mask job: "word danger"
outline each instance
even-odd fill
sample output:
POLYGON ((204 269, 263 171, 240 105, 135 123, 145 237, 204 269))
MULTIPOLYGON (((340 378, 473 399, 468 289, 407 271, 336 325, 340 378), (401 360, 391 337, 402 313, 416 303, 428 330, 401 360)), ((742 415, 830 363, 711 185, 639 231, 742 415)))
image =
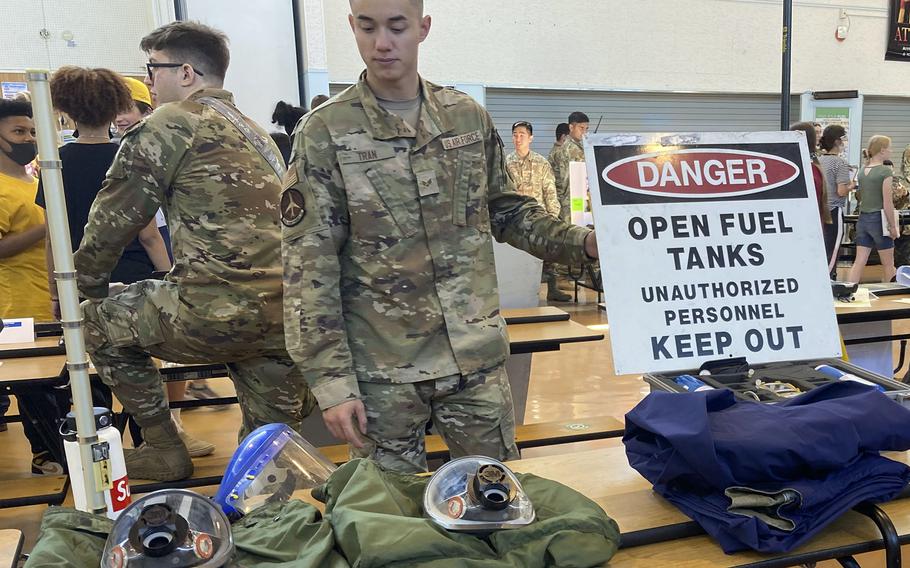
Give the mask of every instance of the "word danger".
POLYGON ((798 177, 799 169, 794 163, 780 157, 756 152, 722 149, 707 148, 703 149, 682 149, 635 156, 618 161, 604 169, 602 176, 604 180, 621 190, 646 195, 660 195, 679 198, 725 198, 770 190, 789 183, 798 177))
MULTIPOLYGON (((655 336, 650 337, 652 356, 654 361, 725 355, 729 353, 734 344, 734 336, 726 331, 710 332, 655 336)), ((749 352, 758 353, 768 349, 772 351, 780 351, 786 348, 801 348, 801 336, 804 330, 803 326, 786 326, 788 327, 757 328, 749 329, 744 334, 742 340, 749 352)))

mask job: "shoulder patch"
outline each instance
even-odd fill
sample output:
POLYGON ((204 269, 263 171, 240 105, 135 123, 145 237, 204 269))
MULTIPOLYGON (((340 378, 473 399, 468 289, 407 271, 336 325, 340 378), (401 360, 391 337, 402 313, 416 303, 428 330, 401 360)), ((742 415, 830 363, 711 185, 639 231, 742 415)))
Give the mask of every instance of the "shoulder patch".
POLYGON ((298 189, 292 187, 282 192, 280 203, 280 211, 282 224, 289 228, 298 225, 303 219, 306 212, 304 198, 302 194, 298 189))

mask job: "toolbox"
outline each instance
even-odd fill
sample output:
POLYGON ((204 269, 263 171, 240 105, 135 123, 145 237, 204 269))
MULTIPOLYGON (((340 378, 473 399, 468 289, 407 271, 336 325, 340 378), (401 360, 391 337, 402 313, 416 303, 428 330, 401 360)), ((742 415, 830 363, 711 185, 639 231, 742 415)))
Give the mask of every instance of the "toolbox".
POLYGON ((888 397, 910 408, 910 385, 871 372, 839 359, 823 359, 802 361, 766 363, 751 365, 743 358, 706 362, 700 369, 668 373, 649 373, 642 377, 650 385, 651 391, 678 392, 712 389, 730 389, 738 399, 770 403, 776 403, 823 385, 840 380, 858 379, 875 385, 888 397), (849 376, 835 379, 832 368, 849 376), (824 370, 816 370, 819 366, 824 370))

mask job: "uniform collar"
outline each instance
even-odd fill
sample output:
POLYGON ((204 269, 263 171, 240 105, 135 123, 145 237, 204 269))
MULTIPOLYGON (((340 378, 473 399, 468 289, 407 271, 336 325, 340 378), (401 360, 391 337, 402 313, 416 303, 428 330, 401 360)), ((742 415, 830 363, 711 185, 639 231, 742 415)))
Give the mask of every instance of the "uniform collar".
POLYGON ((451 126, 448 122, 443 111, 444 106, 436 95, 434 85, 419 77, 420 85, 421 105, 419 123, 416 130, 399 117, 382 108, 366 81, 366 71, 361 74, 356 88, 356 92, 365 112, 372 137, 377 140, 389 140, 397 138, 415 138, 415 149, 419 149, 441 135, 451 130, 451 126))
POLYGON ((213 88, 203 88, 191 94, 187 99, 188 100, 195 101, 203 97, 210 97, 227 101, 233 105, 234 101, 233 94, 229 91, 223 89, 213 88))
POLYGON ((527 161, 531 159, 532 158, 533 150, 531 150, 523 157, 519 154, 518 154, 517 150, 513 150, 513 154, 517 160, 523 161, 527 161))

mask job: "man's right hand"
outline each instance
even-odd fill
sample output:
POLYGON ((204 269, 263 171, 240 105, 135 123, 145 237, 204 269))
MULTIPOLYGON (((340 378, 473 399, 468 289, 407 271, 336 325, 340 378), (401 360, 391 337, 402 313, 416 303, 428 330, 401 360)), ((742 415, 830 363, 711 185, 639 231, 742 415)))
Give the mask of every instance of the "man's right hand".
POLYGON ((365 447, 360 434, 366 435, 367 423, 365 407, 361 400, 356 399, 334 406, 323 411, 323 419, 330 433, 339 440, 344 440, 359 449, 365 447))

